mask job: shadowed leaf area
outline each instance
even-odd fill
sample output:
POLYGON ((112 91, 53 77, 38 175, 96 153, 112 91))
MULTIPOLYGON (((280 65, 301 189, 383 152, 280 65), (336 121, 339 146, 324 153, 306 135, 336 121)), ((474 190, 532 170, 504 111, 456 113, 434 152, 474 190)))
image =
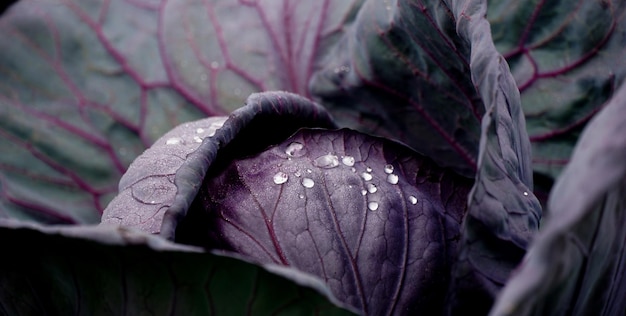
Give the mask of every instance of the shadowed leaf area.
POLYGON ((317 276, 324 280, 339 299, 367 314, 374 315, 417 312, 441 313, 449 278, 452 258, 455 254, 462 217, 466 209, 466 196, 473 182, 437 166, 430 160, 397 143, 344 129, 336 131, 305 129, 279 144, 253 157, 233 161, 224 168, 211 168, 191 208, 176 230, 176 241, 235 252, 263 263, 275 263, 294 267, 317 276))

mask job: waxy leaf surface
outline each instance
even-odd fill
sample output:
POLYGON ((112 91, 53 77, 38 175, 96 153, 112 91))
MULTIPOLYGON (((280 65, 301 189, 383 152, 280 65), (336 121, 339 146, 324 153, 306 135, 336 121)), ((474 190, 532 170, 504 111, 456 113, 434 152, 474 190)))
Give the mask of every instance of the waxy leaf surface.
POLYGON ((265 92, 251 95, 246 102, 246 106, 234 111, 229 117, 213 117, 183 124, 164 135, 151 147, 135 160, 121 180, 119 186, 120 192, 106 208, 102 217, 102 222, 137 228, 155 234, 162 233, 166 238, 173 239, 174 229, 181 218, 185 216, 190 203, 194 199, 210 165, 223 163, 239 157, 256 153, 283 140, 301 127, 316 127, 331 128, 336 127, 327 112, 320 106, 300 96, 285 92, 265 92), (161 230, 165 224, 165 231, 161 230))
POLYGON ((116 193, 117 183, 129 164, 161 135, 181 123, 214 114, 225 114, 241 106, 250 93, 265 90, 288 90, 305 95, 308 79, 319 64, 319 58, 343 32, 344 25, 349 22, 360 5, 358 1, 334 0, 311 1, 153 0, 22 0, 0 16, 0 147, 12 149, 0 158, 0 217, 10 217, 49 223, 96 223, 105 207, 116 193))
POLYGON ((334 131, 318 129, 303 129, 280 144, 256 156, 235 160, 225 167, 210 168, 201 189, 186 216, 179 224, 176 231, 176 241, 240 254, 263 263, 272 263, 290 266, 319 277, 325 281, 338 299, 368 315, 383 315, 415 313, 441 314, 462 219, 466 208, 466 198, 472 184, 471 180, 439 167, 430 160, 400 144, 345 129, 334 131))

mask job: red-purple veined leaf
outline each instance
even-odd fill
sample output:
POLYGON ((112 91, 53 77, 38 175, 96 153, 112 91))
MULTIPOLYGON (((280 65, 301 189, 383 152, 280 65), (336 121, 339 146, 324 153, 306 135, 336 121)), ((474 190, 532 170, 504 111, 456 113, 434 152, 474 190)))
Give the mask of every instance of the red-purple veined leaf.
POLYGON ((626 115, 626 84, 622 85, 604 109, 588 123, 574 150, 571 161, 558 179, 550 196, 547 215, 541 230, 529 250, 523 263, 509 281, 493 308, 491 315, 622 315, 626 309, 626 238, 626 164, 626 115))
POLYGON ((426 158, 398 143, 345 129, 334 131, 319 129, 303 129, 280 144, 252 157, 234 160, 226 166, 209 169, 203 185, 186 215, 177 225, 176 241, 239 253, 260 262, 287 265, 317 276, 326 282, 338 299, 368 315, 383 315, 415 313, 439 314, 443 311, 451 265, 454 260, 461 222, 466 209, 467 194, 472 185, 471 181, 448 170, 442 169, 426 158))
POLYGON ((577 0, 573 1, 558 0, 554 1, 489 1, 488 17, 497 49, 506 57, 521 92, 522 103, 526 117, 527 127, 533 147, 534 170, 555 179, 568 162, 574 146, 584 126, 610 99, 626 75, 626 60, 623 53, 626 42, 626 3, 618 0, 596 1, 577 0))
POLYGON ((179 220, 184 217, 204 178, 207 170, 210 166, 227 163, 232 159, 256 153, 283 140, 300 128, 305 127, 335 128, 334 124, 328 113, 320 106, 300 96, 285 92, 266 92, 251 95, 246 102, 246 106, 236 110, 228 117, 213 117, 183 124, 164 135, 133 162, 120 181, 119 188, 120 192, 105 209, 102 218, 102 223, 133 227, 171 239, 174 239, 174 230, 179 220))
POLYGON ((472 82, 469 45, 457 35, 455 28, 457 21, 443 1, 392 0, 388 1, 366 1, 351 28, 327 57, 326 67, 316 73, 311 82, 312 93, 332 112, 340 125, 402 141, 445 167, 450 167, 468 177, 473 177, 476 171, 476 161, 480 130, 480 121, 485 109, 472 82))
POLYGON ((193 120, 209 114, 224 114, 240 106, 251 92, 269 89, 281 89, 306 94, 308 78, 318 65, 320 55, 326 52, 353 17, 359 1, 335 0, 308 1, 192 0, 104 0, 22 0, 0 16, 0 147, 7 148, 0 157, 0 216, 54 223, 95 223, 116 191, 116 184, 132 160, 164 133, 182 122, 193 120))

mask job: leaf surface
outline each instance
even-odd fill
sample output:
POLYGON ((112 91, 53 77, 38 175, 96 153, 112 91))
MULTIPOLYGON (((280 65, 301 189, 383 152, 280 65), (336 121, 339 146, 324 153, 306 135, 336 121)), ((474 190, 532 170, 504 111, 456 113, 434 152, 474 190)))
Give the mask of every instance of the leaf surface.
POLYGON ((469 45, 456 34, 455 19, 446 5, 440 1, 424 1, 392 0, 388 1, 366 1, 353 24, 327 58, 326 67, 316 73, 311 82, 312 93, 333 113, 340 125, 402 141, 445 167, 450 167, 470 178, 475 174, 477 151, 480 134, 480 120, 485 109, 471 79, 469 45))
POLYGON ((533 243, 523 263, 504 289, 492 311, 491 315, 618 315, 624 312, 626 305, 623 299, 626 294, 626 267, 624 259, 626 252, 626 231, 622 228, 626 218, 626 138, 615 135, 626 135, 626 85, 622 85, 610 102, 586 127, 575 149, 570 163, 558 179, 550 196, 547 216, 541 231, 533 243))
POLYGON ((183 124, 164 135, 151 147, 135 160, 120 182, 119 187, 120 192, 106 208, 102 217, 102 223, 114 224, 130 227, 135 227, 150 233, 162 233, 166 238, 173 239, 174 230, 180 218, 184 217, 191 202, 194 198, 209 166, 213 164, 221 164, 238 157, 253 154, 279 142, 301 127, 318 127, 331 128, 335 126, 327 112, 320 106, 300 96, 285 92, 266 92, 250 95, 245 106, 235 111, 228 117, 213 117, 183 124))
POLYGON ((400 144, 345 129, 334 131, 318 129, 303 129, 280 144, 252 157, 234 160, 225 167, 211 167, 194 202, 176 230, 176 241, 238 253, 263 263, 271 263, 290 266, 319 277, 326 282, 337 298, 365 314, 382 315, 413 313, 441 314, 452 262, 456 252, 460 226, 466 207, 466 196, 473 182, 448 170, 442 169, 426 158, 400 144))
POLYGON ((306 85, 311 74, 319 65, 318 57, 333 44, 360 5, 359 1, 331 0, 314 1, 146 0, 22 0, 0 17, 0 97, 0 147, 13 149, 0 157, 0 216, 50 223, 96 223, 105 207, 116 193, 116 185, 130 163, 164 133, 183 122, 195 120, 207 115, 225 114, 241 106, 250 93, 265 90, 288 90, 306 95, 306 85))
POLYGON ((584 127, 595 114, 602 109, 616 92, 626 76, 626 62, 623 56, 623 49, 626 44, 626 4, 622 1, 570 1, 517 1, 513 3, 505 1, 490 1, 488 15, 496 47, 506 57, 521 93, 522 104, 533 149, 534 170, 555 179, 568 162, 573 149, 584 127))
POLYGON ((457 29, 460 36, 471 44, 471 72, 473 81, 481 95, 485 105, 475 184, 468 197, 468 213, 464 220, 458 260, 453 269, 452 282, 447 303, 447 315, 461 314, 470 309, 477 314, 487 314, 495 297, 507 281, 511 272, 520 262, 533 236, 538 230, 542 207, 532 192, 532 157, 518 90, 513 77, 504 58, 496 51, 490 35, 489 24, 485 19, 487 2, 478 0, 446 1, 458 20, 457 29))
POLYGON ((5 220, 0 222, 0 240, 17 240, 21 242, 3 244, 4 259, 0 263, 0 313, 8 315, 52 314, 57 315, 213 315, 217 314, 238 315, 244 314, 267 315, 316 315, 320 314, 339 315, 352 315, 348 310, 340 308, 325 286, 319 281, 292 269, 267 265, 263 267, 238 259, 204 252, 197 248, 170 243, 158 237, 131 229, 108 226, 68 226, 46 227, 5 220))

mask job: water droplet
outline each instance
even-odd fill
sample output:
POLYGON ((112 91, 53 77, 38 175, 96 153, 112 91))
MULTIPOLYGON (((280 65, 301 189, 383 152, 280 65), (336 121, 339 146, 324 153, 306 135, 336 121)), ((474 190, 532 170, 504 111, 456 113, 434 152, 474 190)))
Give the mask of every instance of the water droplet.
MULTIPOLYGON (((209 137, 214 136, 217 130, 221 128, 226 120, 227 120, 227 117, 225 117, 213 123, 208 127, 208 130, 206 134, 209 137)), ((197 131, 199 134, 198 130, 202 129, 198 127, 197 131)))
POLYGON ((367 172, 363 172, 361 175, 361 176, 365 181, 369 181, 373 178, 371 174, 367 172))
POLYGON ((288 176, 286 173, 282 172, 279 172, 275 174, 273 178, 273 182, 276 184, 282 184, 288 181, 288 176))
POLYGON ((361 193, 364 197, 367 193, 367 192, 364 188, 362 191, 361 189, 361 193))
POLYGON ((369 193, 373 193, 377 192, 377 187, 373 184, 372 183, 368 183, 367 186, 366 186, 369 193))
POLYGON ((346 156, 342 157, 342 163, 347 166, 354 166, 355 162, 355 158, 351 156, 346 156))
POLYGON ((408 198, 410 203, 414 205, 417 204, 418 201, 416 197, 414 196, 409 196, 409 198, 408 198))
POLYGON ((369 174, 370 173, 372 172, 372 168, 368 167, 367 166, 366 170, 369 174))
POLYGON ((352 167, 351 170, 353 173, 356 172, 356 168, 352 167))
POLYGON ((184 143, 182 139, 178 137, 172 137, 174 138, 169 138, 166 142, 167 145, 174 145, 184 143))
POLYGON ((393 165, 389 164, 388 164, 386 165, 385 165, 384 169, 385 173, 389 174, 393 173, 394 169, 393 165))
POLYGON ((306 172, 308 173, 312 173, 312 170, 311 169, 307 169, 306 172))
POLYGON ((296 156, 298 157, 303 155, 302 151, 304 147, 305 146, 301 143, 297 142, 293 142, 289 144, 285 150, 285 153, 289 156, 291 157, 296 156))
POLYGON ((328 169, 336 167, 339 165, 339 159, 336 155, 328 154, 324 155, 317 158, 313 161, 313 165, 314 165, 320 168, 328 169))
POLYGON ((312 188, 315 184, 315 182, 311 179, 306 177, 302 179, 302 185, 306 188, 312 188))
POLYGON ((389 174, 387 178, 387 182, 389 182, 391 184, 397 184, 399 180, 399 177, 395 174, 389 174))
POLYGON ((524 196, 528 196, 530 194, 528 192, 524 191, 523 194, 524 196))
POLYGON ((302 199, 304 199, 304 195, 303 194, 299 194, 299 198, 302 199))
POLYGON ((369 210, 374 211, 376 211, 379 207, 379 203, 377 202, 369 202, 368 205, 369 210))
POLYGON ((215 61, 213 61, 210 63, 210 67, 213 69, 218 69, 219 67, 219 62, 215 61))
POLYGON ((196 133, 201 134, 205 132, 206 131, 202 128, 197 128, 196 131, 196 133))
POLYGON ((200 143, 203 141, 202 138, 196 135, 193 137, 193 138, 195 142, 200 143))

